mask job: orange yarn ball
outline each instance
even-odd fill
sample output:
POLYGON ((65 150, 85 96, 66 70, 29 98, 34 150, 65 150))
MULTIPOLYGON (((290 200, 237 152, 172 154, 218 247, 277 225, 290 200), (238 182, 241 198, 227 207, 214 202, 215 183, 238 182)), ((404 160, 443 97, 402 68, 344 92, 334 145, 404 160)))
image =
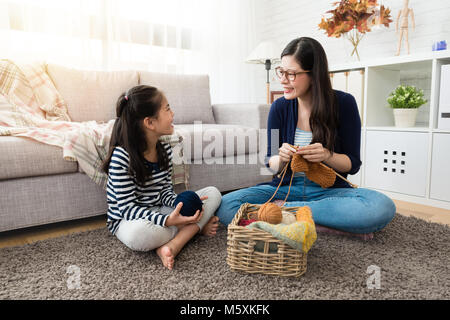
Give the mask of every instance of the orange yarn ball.
POLYGON ((268 202, 270 203, 263 204, 258 211, 258 220, 267 222, 273 224, 277 224, 281 223, 282 219, 282 213, 281 209, 278 205, 268 202))
POLYGON ((299 221, 305 221, 314 224, 314 222, 312 218, 312 212, 310 207, 308 206, 303 206, 298 209, 296 213, 296 220, 299 221))
POLYGON ((292 158, 291 164, 291 168, 293 172, 307 172, 309 169, 308 163, 302 156, 298 154, 294 154, 292 158))

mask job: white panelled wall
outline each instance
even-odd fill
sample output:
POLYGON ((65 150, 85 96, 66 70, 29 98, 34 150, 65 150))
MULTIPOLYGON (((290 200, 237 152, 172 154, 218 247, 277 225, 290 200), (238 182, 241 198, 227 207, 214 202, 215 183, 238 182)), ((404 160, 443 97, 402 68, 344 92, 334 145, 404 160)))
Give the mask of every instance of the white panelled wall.
MULTIPOLYGON (((351 48, 349 40, 342 38, 337 39, 327 37, 324 30, 317 28, 322 16, 326 16, 326 11, 332 9, 334 0, 305 1, 301 0, 258 0, 256 11, 257 38, 259 41, 268 40, 274 40, 280 48, 280 53, 290 40, 302 36, 313 37, 322 44, 327 54, 330 66, 354 61, 349 56, 351 48)), ((414 10, 416 26, 415 32, 410 29, 409 41, 411 54, 429 52, 434 41, 445 40, 450 44, 450 1, 444 0, 410 0, 409 6, 414 10)), ((391 14, 393 21, 388 28, 384 27, 367 33, 360 44, 358 50, 362 61, 377 58, 394 56, 397 48, 397 36, 395 32, 395 26, 397 15, 402 6, 403 0, 379 0, 378 2, 391 9, 391 14)), ((254 67, 257 82, 256 99, 252 97, 251 100, 263 103, 266 99, 265 90, 266 73, 262 64, 254 67)), ((271 74, 271 90, 281 89, 272 69, 271 74)), ((406 49, 403 42, 401 55, 406 55, 406 49)))

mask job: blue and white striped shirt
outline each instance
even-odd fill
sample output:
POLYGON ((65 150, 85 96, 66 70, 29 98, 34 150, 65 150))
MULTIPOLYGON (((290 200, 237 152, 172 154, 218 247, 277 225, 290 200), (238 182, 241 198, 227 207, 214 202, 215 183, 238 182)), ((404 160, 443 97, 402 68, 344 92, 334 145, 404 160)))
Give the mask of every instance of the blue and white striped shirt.
MULTIPOLYGON (((296 128, 294 141, 294 145, 302 147, 306 146, 310 144, 312 140, 312 132, 308 131, 305 131, 298 128, 296 128)), ((293 177, 305 176, 304 172, 296 172, 293 177)))
POLYGON ((125 149, 121 147, 115 147, 109 167, 107 187, 107 201, 108 205, 107 220, 107 225, 109 230, 113 235, 116 232, 119 224, 122 219, 129 220, 146 219, 157 225, 164 226, 168 215, 161 214, 160 211, 150 208, 156 206, 173 206, 176 195, 173 190, 172 177, 172 150, 169 143, 162 143, 167 152, 169 162, 169 166, 167 170, 159 170, 156 164, 147 161, 146 165, 152 170, 151 179, 147 181, 144 186, 139 186, 134 177, 130 176, 128 172, 129 164, 129 155, 125 149))

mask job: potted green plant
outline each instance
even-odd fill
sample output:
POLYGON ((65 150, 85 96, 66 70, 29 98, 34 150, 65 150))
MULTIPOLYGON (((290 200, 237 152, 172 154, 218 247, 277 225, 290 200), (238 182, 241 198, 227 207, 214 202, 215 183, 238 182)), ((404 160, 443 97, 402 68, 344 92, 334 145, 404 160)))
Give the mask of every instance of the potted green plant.
POLYGON ((423 90, 416 88, 415 86, 399 85, 395 90, 391 92, 387 100, 389 107, 393 109, 395 123, 396 127, 412 127, 415 125, 418 109, 421 106, 427 102, 424 98, 423 90))

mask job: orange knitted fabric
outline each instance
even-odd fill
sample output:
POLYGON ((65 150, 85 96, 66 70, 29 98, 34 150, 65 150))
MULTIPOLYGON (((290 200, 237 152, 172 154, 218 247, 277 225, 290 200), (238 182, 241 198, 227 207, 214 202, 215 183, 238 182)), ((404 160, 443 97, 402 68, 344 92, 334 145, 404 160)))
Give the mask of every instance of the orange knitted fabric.
POLYGON ((309 169, 308 162, 302 156, 298 154, 294 154, 292 158, 291 164, 291 168, 293 172, 307 172, 309 169))
POLYGON ((311 163, 310 161, 309 165, 309 169, 307 173, 306 171, 306 177, 312 181, 318 184, 323 188, 327 188, 333 186, 335 182, 336 178, 336 175, 333 169, 323 165, 321 165, 318 163, 311 163))
POLYGON ((327 166, 316 163, 311 162, 305 159, 299 154, 294 154, 291 163, 291 168, 293 172, 305 172, 307 178, 314 182, 318 184, 323 188, 327 188, 332 186, 335 182, 336 176, 335 171, 327 166))

